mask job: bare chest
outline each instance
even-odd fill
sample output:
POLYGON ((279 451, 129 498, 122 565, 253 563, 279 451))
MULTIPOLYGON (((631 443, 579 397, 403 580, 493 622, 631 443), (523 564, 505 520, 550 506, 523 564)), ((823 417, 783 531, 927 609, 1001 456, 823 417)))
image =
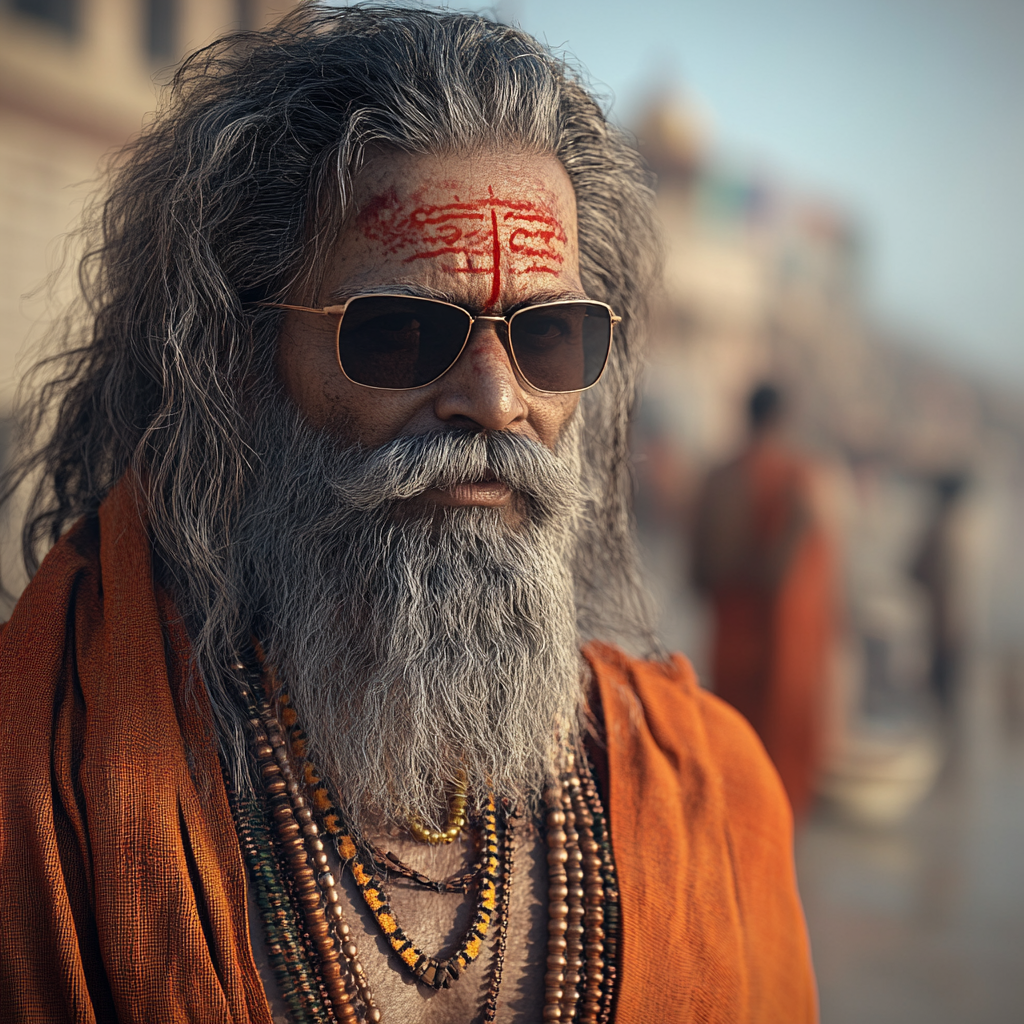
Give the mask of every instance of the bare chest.
MULTIPOLYGON (((392 949, 350 875, 335 862, 335 877, 343 880, 347 919, 384 1024, 469 1024, 481 1020, 488 994, 495 980, 497 932, 493 930, 478 957, 448 989, 435 990, 417 981, 392 949)), ((498 992, 496 1020, 502 1024, 533 1024, 542 1017, 547 933, 547 879, 546 846, 533 829, 520 829, 516 838, 506 942, 498 992)), ((475 909, 474 894, 438 893, 397 877, 387 888, 394 917, 413 944, 431 956, 446 956, 459 945, 470 926, 475 909)), ((395 850, 404 860, 433 878, 449 877, 463 870, 468 858, 466 849, 456 845, 433 850, 400 842, 395 850)), ((249 918, 254 955, 277 1024, 289 1021, 268 957, 259 912, 250 887, 249 918)))

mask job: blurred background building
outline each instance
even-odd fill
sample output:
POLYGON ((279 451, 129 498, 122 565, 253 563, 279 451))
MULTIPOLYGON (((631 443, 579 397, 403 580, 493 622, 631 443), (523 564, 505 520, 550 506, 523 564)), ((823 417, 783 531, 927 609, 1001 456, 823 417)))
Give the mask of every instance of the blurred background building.
POLYGON ((21 354, 31 358, 26 339, 38 339, 37 329, 50 309, 44 282, 61 264, 65 234, 77 224, 85 198, 92 192, 103 160, 139 131, 147 114, 155 108, 160 84, 168 80, 172 66, 183 54, 213 40, 229 29, 258 27, 291 5, 287 0, 0 0, 0 415, 8 415, 17 381, 16 361, 21 354))
MULTIPOLYGON (((82 244, 71 232, 78 226, 87 199, 95 192, 100 171, 125 142, 139 132, 180 57, 232 29, 261 27, 294 5, 290 0, 0 0, 0 459, 5 458, 11 439, 11 415, 21 375, 41 356, 47 326, 71 296, 75 281, 73 267, 82 244)), ((2 543, 3 582, 19 591, 24 583, 16 541, 7 535, 2 543)))
POLYGON ((1005 948, 1024 949, 1024 930, 998 899, 1024 880, 1014 863, 1024 831, 1022 716, 1024 649, 1024 394, 941 360, 920 338, 901 336, 869 313, 862 291, 862 227, 844 209, 719 155, 706 125, 677 96, 659 92, 642 109, 633 129, 656 175, 668 249, 665 282, 636 436, 638 515, 667 643, 689 654, 709 681, 707 610, 689 585, 689 539, 697 492, 710 469, 738 453, 746 437, 746 397, 761 380, 776 382, 793 402, 791 433, 815 462, 831 532, 841 556, 841 629, 827 686, 826 756, 820 780, 818 812, 800 836, 800 875, 819 969, 825 1023, 1012 1020, 1024 1014, 1024 988, 1005 948), (930 687, 932 655, 929 568, 940 542, 947 600, 957 619, 958 688, 945 709, 930 687), (959 490, 936 533, 942 492, 952 478, 959 490))
MULTIPOLYGON (((893 328, 870 311, 863 288, 870 230, 849 209, 717 149, 712 126, 668 88, 640 104, 630 124, 657 176, 669 257, 635 440, 639 518, 666 644, 689 654, 707 679, 707 610, 690 587, 688 539, 696 496, 708 469, 735 454, 744 439, 744 401, 755 383, 772 379, 791 397, 795 438, 815 459, 831 529, 842 557, 842 627, 829 680, 828 744, 817 812, 800 836, 799 871, 820 978, 824 1024, 987 1024, 1024 1017, 1024 857, 1024 455, 1024 400, 1018 379, 1001 384, 944 361, 924 339, 893 328), (935 515, 939 482, 953 476, 966 482, 942 537, 957 572, 953 590, 962 626, 962 684, 951 712, 943 716, 929 691, 929 592, 914 568, 935 515)), ((6 450, 18 378, 43 352, 45 329, 73 289, 72 268, 81 243, 71 235, 105 160, 142 127, 177 59, 229 29, 259 27, 292 5, 288 0, 0 0, 0 451, 6 450)), ((2 551, 4 583, 19 589, 17 550, 9 538, 2 551)))

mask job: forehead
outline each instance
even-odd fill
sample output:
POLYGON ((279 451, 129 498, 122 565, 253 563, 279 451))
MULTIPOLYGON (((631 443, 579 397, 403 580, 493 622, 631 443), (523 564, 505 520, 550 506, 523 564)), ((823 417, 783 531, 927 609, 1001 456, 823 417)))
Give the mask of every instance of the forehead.
POLYGON ((557 294, 579 291, 575 195, 566 172, 556 157, 546 155, 485 152, 445 156, 380 153, 366 164, 354 182, 354 216, 348 221, 336 248, 331 277, 336 293, 399 284, 427 291, 458 296, 483 308, 526 294, 547 291, 557 294))

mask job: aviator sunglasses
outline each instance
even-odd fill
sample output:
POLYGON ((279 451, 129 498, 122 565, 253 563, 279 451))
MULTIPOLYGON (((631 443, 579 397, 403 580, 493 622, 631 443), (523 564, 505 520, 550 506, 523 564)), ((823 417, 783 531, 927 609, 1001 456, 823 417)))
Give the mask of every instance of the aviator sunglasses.
POLYGON ((622 320, 604 303, 587 300, 561 300, 526 306, 508 316, 474 316, 466 309, 442 300, 395 294, 354 295, 342 304, 320 308, 265 302, 255 303, 260 306, 337 317, 336 351, 341 371, 352 383, 381 390, 409 390, 424 387, 436 381, 453 366, 467 345, 475 321, 504 322, 511 361, 522 379, 538 392, 565 393, 584 391, 598 382, 608 361, 614 325, 622 320))

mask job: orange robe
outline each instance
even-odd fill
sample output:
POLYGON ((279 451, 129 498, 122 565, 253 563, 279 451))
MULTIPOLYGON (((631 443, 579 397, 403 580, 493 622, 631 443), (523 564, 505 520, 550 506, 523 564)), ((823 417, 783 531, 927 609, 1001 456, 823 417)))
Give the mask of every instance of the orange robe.
MULTIPOLYGON (((778 770, 798 821, 808 812, 821 757, 823 701, 829 652, 834 630, 834 589, 831 547, 819 523, 812 521, 800 540, 778 587, 772 590, 748 584, 724 585, 713 596, 714 622, 712 673, 715 692, 740 711, 756 730, 778 770)), ((805 460, 777 445, 755 445, 741 458, 740 469, 746 478, 753 546, 766 548, 776 542, 787 526, 795 494, 801 493, 809 500, 808 470, 805 460)))
MULTIPOLYGON (((254 962, 247 927, 246 876, 221 778, 205 692, 188 671, 188 640, 168 596, 153 585, 149 546, 132 491, 122 483, 93 520, 80 523, 54 546, 0 634, 0 1018, 4 1022, 159 1024, 272 1024, 269 1009, 254 962)), ((684 659, 665 666, 631 660, 614 648, 598 645, 589 650, 607 734, 608 808, 620 880, 622 932, 617 1021, 627 1024, 802 1024, 816 1020, 815 989, 792 863, 790 814, 776 775, 753 733, 736 713, 698 688, 684 659)))

